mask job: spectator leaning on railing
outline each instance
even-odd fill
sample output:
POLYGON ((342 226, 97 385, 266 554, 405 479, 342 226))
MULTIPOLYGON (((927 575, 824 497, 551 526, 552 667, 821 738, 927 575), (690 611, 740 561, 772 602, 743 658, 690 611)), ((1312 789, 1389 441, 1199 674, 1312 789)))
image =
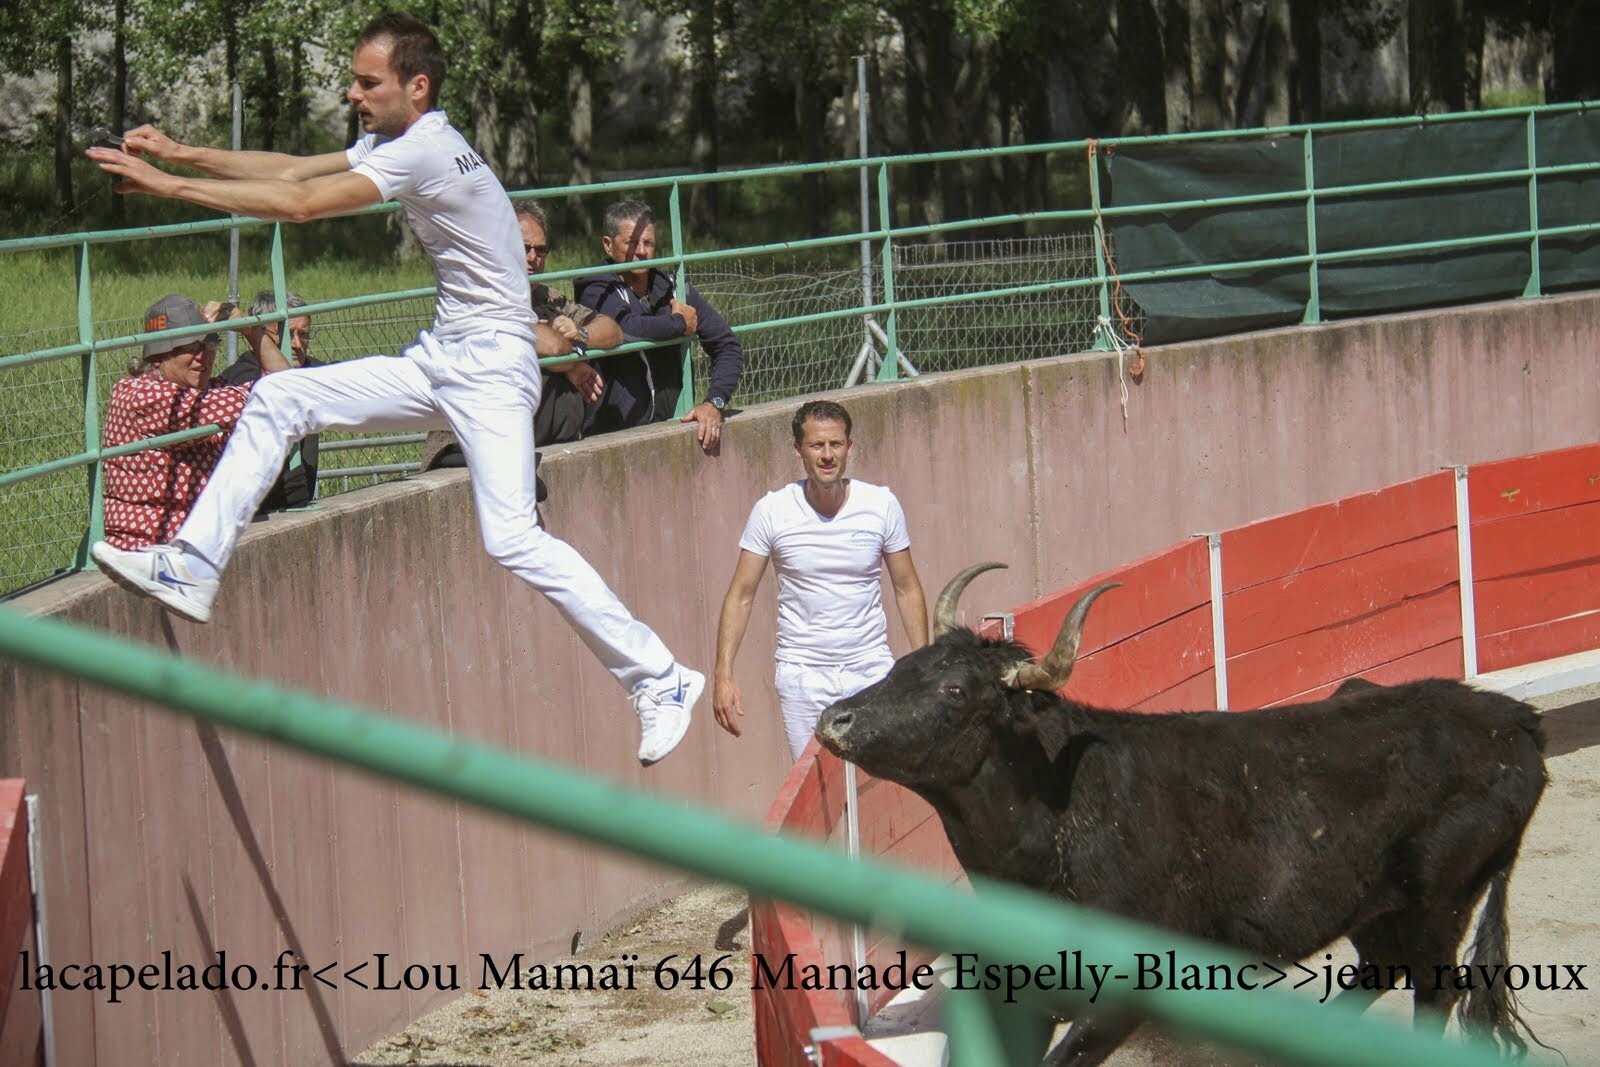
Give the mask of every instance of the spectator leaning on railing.
MULTIPOLYGON (((606 359, 605 392, 597 405, 591 405, 584 431, 586 436, 665 420, 673 415, 682 389, 682 360, 690 337, 697 337, 712 361, 707 396, 680 421, 695 423, 701 448, 710 453, 719 443, 724 412, 737 387, 743 364, 742 345, 725 320, 687 281, 680 288, 671 276, 653 268, 618 271, 613 268, 578 280, 576 288, 577 301, 615 319, 627 339, 664 342, 654 349, 606 359)), ((655 258, 655 218, 649 206, 637 201, 621 201, 606 210, 601 246, 609 265, 655 258)))
MULTIPOLYGON (((565 294, 540 282, 531 285, 531 303, 535 316, 571 344, 575 360, 545 368, 541 374, 540 400, 534 416, 535 446, 570 443, 581 439, 586 405, 601 399, 604 375, 582 357, 589 347, 608 348, 623 344, 623 336, 615 321, 569 299, 565 294)), ((550 249, 546 216, 538 204, 524 199, 514 206, 529 275, 543 274, 550 249)), ((465 467, 465 458, 452 430, 430 431, 421 452, 421 469, 465 467)), ((538 483, 537 500, 546 499, 542 481, 538 483)))
MULTIPOLYGON (((250 393, 249 386, 218 384, 211 381, 218 334, 147 342, 141 355, 112 389, 100 441, 103 450, 215 423, 222 430, 216 434, 104 460, 104 539, 121 549, 132 550, 168 541, 175 535, 214 468, 250 393)), ((214 321, 222 305, 212 302, 204 311, 190 298, 172 294, 156 302, 144 315, 144 332, 184 328, 214 321)), ((257 327, 245 331, 264 374, 288 368, 288 363, 276 344, 257 327)))
MULTIPOLYGON (((292 445, 277 481, 259 507, 258 513, 311 504, 316 494, 319 435, 311 434, 292 445)), ((309 355, 313 334, 309 315, 300 315, 287 319, 290 347, 288 355, 291 368, 319 367, 327 364, 309 355)), ((263 374, 261 357, 255 343, 233 363, 215 376, 218 382, 249 387, 263 374)), ((268 315, 278 310, 273 290, 261 290, 249 308, 250 316, 268 315)), ((269 323, 249 337, 269 339, 281 351, 285 324, 269 323)), ((306 301, 293 292, 285 292, 285 303, 287 311, 306 306, 306 301)))

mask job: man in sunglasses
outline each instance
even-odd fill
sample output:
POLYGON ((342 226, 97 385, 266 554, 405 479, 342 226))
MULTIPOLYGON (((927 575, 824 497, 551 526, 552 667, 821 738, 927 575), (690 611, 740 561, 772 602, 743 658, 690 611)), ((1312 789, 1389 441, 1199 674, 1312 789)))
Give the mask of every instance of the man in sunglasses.
MULTIPOLYGON (((122 550, 131 551, 167 542, 176 534, 211 475, 250 394, 250 386, 215 383, 212 374, 219 334, 214 332, 145 342, 140 357, 112 389, 102 430, 101 448, 108 449, 215 424, 221 432, 114 456, 103 461, 105 541, 122 550)), ((201 326, 216 321, 223 305, 214 302, 201 309, 192 299, 173 293, 154 303, 145 313, 142 332, 149 333, 201 326)), ((289 368, 276 342, 258 326, 243 331, 264 375, 289 368)))

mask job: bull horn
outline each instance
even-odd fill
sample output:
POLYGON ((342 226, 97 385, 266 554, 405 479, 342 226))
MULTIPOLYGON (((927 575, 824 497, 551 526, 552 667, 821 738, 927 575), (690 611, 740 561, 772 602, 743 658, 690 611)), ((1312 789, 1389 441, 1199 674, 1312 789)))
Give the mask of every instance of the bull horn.
POLYGON ((1094 587, 1079 598, 1067 616, 1050 652, 1036 663, 1024 662, 1017 668, 1011 684, 1016 688, 1057 692, 1067 683, 1075 663, 1083 626, 1090 606, 1097 597, 1121 583, 1107 582, 1094 587))
POLYGON ((958 600, 966 587, 977 575, 992 569, 1005 569, 1007 565, 997 562, 983 562, 968 567, 953 577, 941 592, 936 603, 934 621, 934 635, 936 639, 955 627, 955 611, 958 600))

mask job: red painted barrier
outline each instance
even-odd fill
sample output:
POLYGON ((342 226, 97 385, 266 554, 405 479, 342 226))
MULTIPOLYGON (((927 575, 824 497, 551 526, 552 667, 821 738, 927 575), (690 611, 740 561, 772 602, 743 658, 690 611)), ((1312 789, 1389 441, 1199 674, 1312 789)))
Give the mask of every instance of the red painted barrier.
POLYGON ((9 973, 20 966, 19 952, 33 947, 33 914, 28 851, 28 842, 23 780, 17 779, 0 780, 0 960, 14 963, 6 977, 14 979, 0 985, 0 1064, 32 1067, 44 1064, 42 1015, 38 992, 22 990, 20 976, 9 973))
MULTIPOLYGON (((1443 472, 1238 527, 1220 534, 1222 615, 1230 708, 1245 709, 1317 699, 1357 674, 1380 684, 1463 675, 1462 597, 1455 472, 1443 472)), ((1600 444, 1473 466, 1467 481, 1478 663, 1484 673, 1600 647, 1600 444)), ((1086 624, 1070 686, 1074 700, 1153 713, 1217 706, 1210 555, 1207 538, 1197 537, 1018 607, 1013 614, 1014 638, 1037 654, 1050 647, 1074 601, 1086 590, 1109 580, 1121 585, 1098 601, 1086 624)), ((902 788, 861 776, 862 853, 887 856, 957 878, 959 873, 937 819, 922 801, 902 788)), ((805 1064, 800 1051, 813 1027, 856 1024, 854 1003, 842 993, 756 994, 758 1052, 762 1065, 805 1064)), ((769 827, 842 840, 842 766, 813 743, 786 782, 769 814, 769 827)), ((843 932, 784 905, 751 909, 756 951, 807 953, 802 958, 823 964, 850 959, 843 932)), ((889 1062, 857 1037, 824 1049, 825 1063, 882 1065, 889 1062)), ((872 941, 869 958, 881 961, 901 947, 892 937, 872 941)), ((999 637, 998 623, 980 627, 986 637, 999 637)))
POLYGON ((1600 444, 1473 466, 1469 472, 1469 508, 1476 610, 1479 670, 1487 672, 1600 647, 1600 444))

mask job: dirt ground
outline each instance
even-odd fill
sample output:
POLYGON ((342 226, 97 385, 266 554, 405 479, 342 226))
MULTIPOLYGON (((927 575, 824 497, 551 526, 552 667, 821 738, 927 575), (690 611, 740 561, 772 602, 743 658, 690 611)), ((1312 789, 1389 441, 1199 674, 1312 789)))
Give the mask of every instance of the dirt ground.
POLYGON ((742 889, 712 884, 686 893, 610 932, 575 955, 545 964, 588 963, 598 969, 625 954, 639 956, 634 990, 498 990, 470 993, 370 1047, 355 1063, 436 1067, 628 1067, 717 1067, 755 1063, 748 966, 749 940, 747 900, 742 889), (670 991, 660 991, 648 970, 672 953, 681 961, 698 955, 708 968, 724 953, 734 981, 726 992, 695 991, 687 981, 670 991))
MULTIPOLYGON (((725 995, 681 989, 660 993, 647 981, 634 991, 519 992, 510 990, 470 994, 367 1049, 359 1064, 415 1064, 430 1067, 508 1067, 514 1065, 621 1067, 717 1067, 754 1063, 753 1027, 747 982, 748 916, 742 890, 710 885, 684 895, 614 931, 568 960, 600 965, 625 952, 653 962, 673 953, 709 961, 726 952, 736 980, 725 995)), ((1595 833, 1600 820, 1600 687, 1534 700, 1545 710, 1549 785, 1527 833, 1511 885, 1513 960, 1526 964, 1583 964, 1584 991, 1527 991, 1521 995, 1524 1014, 1540 1038, 1576 1064, 1600 1061, 1600 908, 1593 891, 1600 882, 1600 854, 1595 833)), ((1108 1067, 1242 1067, 1256 1062, 1171 1039, 1146 1028, 1108 1062, 1108 1067)), ((1409 993, 1397 992, 1383 995, 1371 1011, 1403 1022, 1410 1016, 1409 993)), ((907 1029, 937 1029, 937 1012, 931 1004, 907 1015, 907 1029)), ((1541 1066, 1563 1063, 1558 1054, 1534 1047, 1527 1063, 1541 1066)), ((1335 952, 1337 962, 1354 961, 1345 945, 1335 952)))

